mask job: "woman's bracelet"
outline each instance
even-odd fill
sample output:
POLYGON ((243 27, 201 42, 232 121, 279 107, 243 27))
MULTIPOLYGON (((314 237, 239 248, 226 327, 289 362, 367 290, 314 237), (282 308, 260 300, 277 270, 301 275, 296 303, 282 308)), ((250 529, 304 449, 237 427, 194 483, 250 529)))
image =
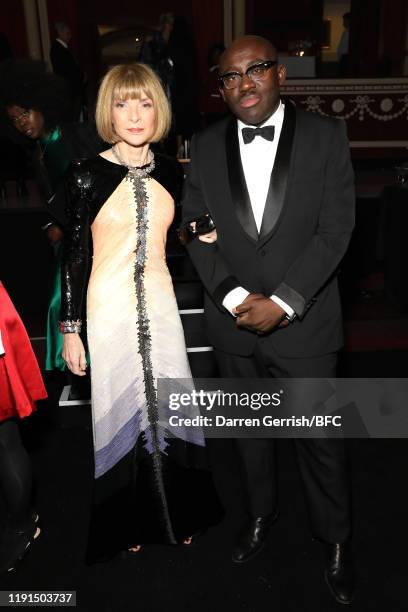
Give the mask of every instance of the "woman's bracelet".
POLYGON ((82 322, 79 318, 78 320, 72 320, 60 321, 59 324, 59 330, 62 334, 71 333, 79 333, 81 332, 82 322))

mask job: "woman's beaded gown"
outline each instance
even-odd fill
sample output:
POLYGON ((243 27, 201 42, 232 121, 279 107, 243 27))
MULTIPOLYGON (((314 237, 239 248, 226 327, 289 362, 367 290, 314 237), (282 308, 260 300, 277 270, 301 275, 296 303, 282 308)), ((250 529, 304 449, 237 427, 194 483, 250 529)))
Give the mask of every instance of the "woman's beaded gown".
POLYGON ((198 428, 185 431, 179 436, 166 427, 159 404, 157 390, 157 379, 183 379, 180 389, 187 391, 193 389, 182 327, 172 282, 166 263, 166 236, 174 215, 174 200, 178 194, 178 172, 174 162, 158 154, 152 166, 134 173, 99 156, 74 167, 68 180, 70 195, 70 228, 67 232, 66 249, 63 263, 62 316, 64 320, 78 320, 87 277, 87 270, 91 243, 93 248, 92 266, 87 288, 87 330, 91 366, 92 408, 96 488, 88 552, 90 561, 137 544, 157 542, 175 544, 218 520, 222 512, 206 465, 203 432, 198 428))

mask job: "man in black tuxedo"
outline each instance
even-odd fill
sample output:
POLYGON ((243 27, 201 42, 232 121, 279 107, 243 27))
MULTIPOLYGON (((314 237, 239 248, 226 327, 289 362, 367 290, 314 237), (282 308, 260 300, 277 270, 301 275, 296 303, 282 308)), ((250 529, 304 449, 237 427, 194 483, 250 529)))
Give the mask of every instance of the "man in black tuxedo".
POLYGON ((79 121, 81 109, 83 103, 84 85, 84 80, 83 73, 77 61, 69 48, 69 42, 71 39, 71 32, 69 26, 63 22, 57 22, 55 25, 57 37, 51 45, 50 54, 50 59, 54 73, 62 77, 66 82, 70 98, 70 116, 67 118, 73 121, 79 121))
MULTIPOLYGON (((281 101, 280 88, 285 78, 285 66, 278 64, 276 48, 268 41, 257 36, 245 36, 234 41, 220 59, 220 91, 233 116, 211 126, 194 137, 191 144, 191 164, 186 182, 183 203, 183 223, 195 229, 194 220, 209 214, 217 227, 211 234, 192 239, 187 248, 206 289, 205 306, 207 328, 222 378, 291 377, 335 377, 338 350, 342 344, 342 320, 336 274, 336 269, 346 250, 354 224, 354 200, 353 177, 344 122, 299 110, 289 101, 281 101)), ((349 544, 350 534, 350 497, 344 443, 337 439, 296 439, 295 443, 314 535, 326 544, 328 558, 325 576, 333 596, 341 603, 350 603, 353 593, 353 575, 349 544)), ((236 443, 243 465, 243 482, 249 501, 249 516, 235 544, 232 560, 242 563, 254 556, 263 545, 269 528, 277 516, 277 497, 274 467, 273 441, 269 439, 237 439, 236 443)))

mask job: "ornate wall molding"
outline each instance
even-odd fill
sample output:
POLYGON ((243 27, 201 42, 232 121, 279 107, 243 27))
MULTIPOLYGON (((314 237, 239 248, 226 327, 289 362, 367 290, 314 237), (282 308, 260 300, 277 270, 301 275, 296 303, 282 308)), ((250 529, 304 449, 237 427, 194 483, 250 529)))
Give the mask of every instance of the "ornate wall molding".
POLYGON ((292 99, 299 106, 323 116, 330 116, 344 119, 347 123, 351 147, 361 148, 408 148, 408 78, 395 78, 393 79, 306 80, 288 80, 282 88, 282 93, 292 99))

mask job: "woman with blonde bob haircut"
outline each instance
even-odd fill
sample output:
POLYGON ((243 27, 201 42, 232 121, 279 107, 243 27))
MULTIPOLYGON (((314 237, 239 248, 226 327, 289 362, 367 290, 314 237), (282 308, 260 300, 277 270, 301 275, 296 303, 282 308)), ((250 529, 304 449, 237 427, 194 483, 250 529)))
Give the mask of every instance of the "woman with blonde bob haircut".
MULTIPOLYGON (((165 253, 167 232, 174 216, 174 202, 179 199, 182 176, 178 162, 151 150, 150 144, 161 140, 167 133, 171 120, 169 105, 158 78, 150 68, 142 64, 114 66, 104 77, 98 94, 96 121, 100 136, 113 146, 98 156, 72 164, 67 180, 69 220, 62 271, 62 302, 60 330, 63 335, 63 356, 71 372, 82 377, 86 369, 85 353, 81 338, 81 304, 87 290, 87 331, 91 368, 92 404, 95 469, 94 499, 87 553, 88 562, 110 557, 121 550, 132 556, 138 553, 142 545, 152 543, 191 544, 194 536, 221 519, 222 513, 206 461, 203 431, 198 427, 172 427, 168 401, 157 394, 157 379, 172 380, 172 391, 191 393, 193 387, 182 327, 165 253), (88 269, 91 249, 93 253, 91 272, 88 281, 88 269)), ((183 409, 183 415, 200 416, 197 408, 183 409)))
POLYGON ((171 114, 170 105, 158 78, 151 68, 143 64, 117 65, 109 71, 102 81, 99 91, 96 109, 96 123, 99 134, 104 141, 111 144, 117 143, 117 137, 112 125, 112 107, 114 99, 131 99, 136 100, 145 94, 152 100, 156 110, 155 121, 155 130, 150 142, 159 142, 167 136, 171 125, 171 114))

